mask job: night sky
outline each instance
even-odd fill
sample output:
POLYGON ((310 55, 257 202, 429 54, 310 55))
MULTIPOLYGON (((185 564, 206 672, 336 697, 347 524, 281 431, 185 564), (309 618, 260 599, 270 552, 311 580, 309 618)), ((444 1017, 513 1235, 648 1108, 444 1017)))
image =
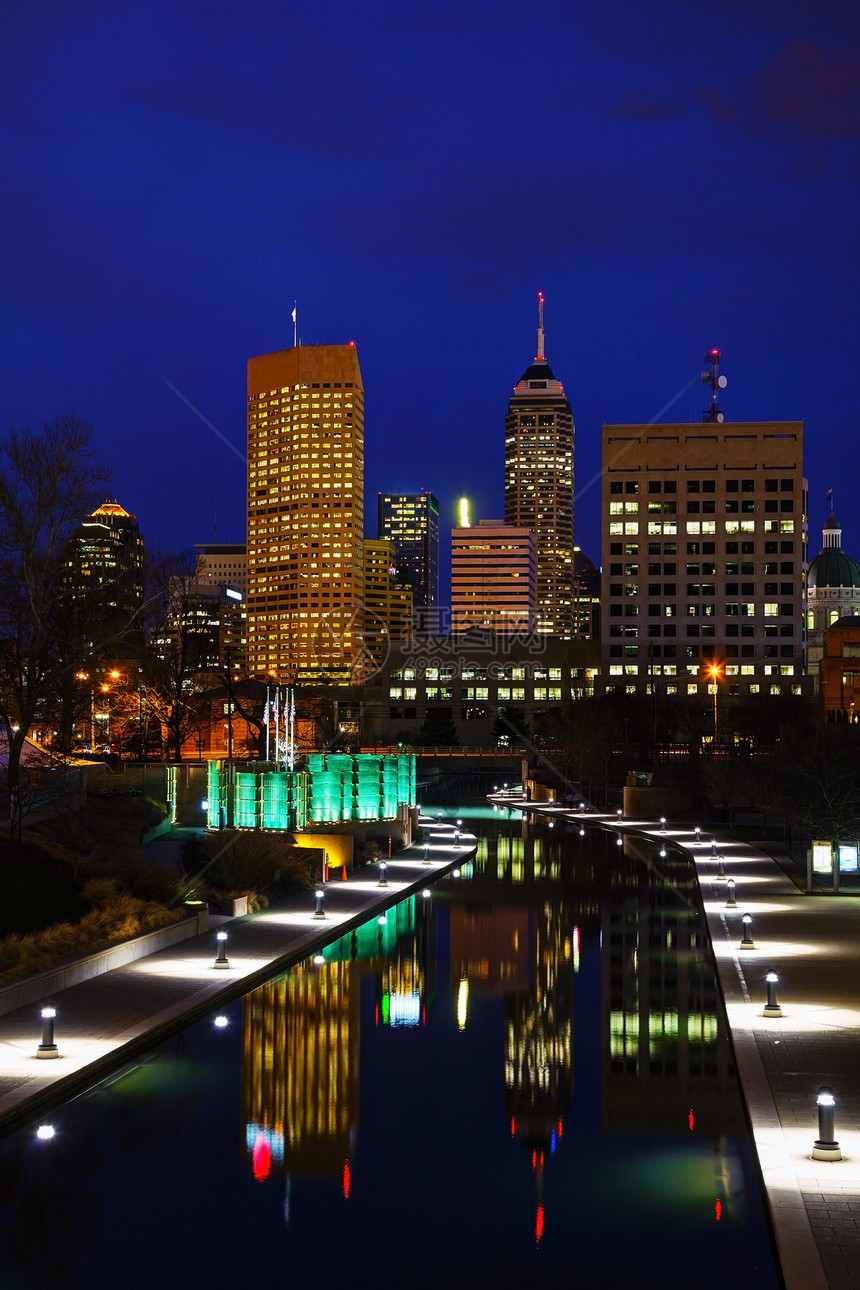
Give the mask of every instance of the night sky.
MULTIPOLYGON (((244 455, 246 359, 291 344, 293 303, 304 343, 356 342, 365 385, 367 529, 374 537, 376 491, 432 488, 442 501, 443 531, 455 522, 455 498, 469 494, 475 518, 502 516, 504 417, 508 396, 534 354, 537 290, 546 293, 546 355, 570 398, 576 423, 577 542, 599 560, 599 488, 583 489, 598 471, 600 423, 648 421, 701 370, 704 348, 722 348, 726 419, 804 419, 812 553, 818 551, 830 484, 848 551, 860 557, 860 525, 852 514, 857 493, 858 213, 860 114, 860 7, 852 0, 725 0, 722 4, 482 0, 434 3, 153 0, 149 3, 35 0, 5 9, 0 59, 2 425, 34 424, 68 411, 93 421, 118 501, 138 515, 147 543, 175 549, 200 541, 245 539, 243 462, 164 383, 169 380, 244 455)), ((698 379, 661 419, 699 420, 708 400, 698 379)))

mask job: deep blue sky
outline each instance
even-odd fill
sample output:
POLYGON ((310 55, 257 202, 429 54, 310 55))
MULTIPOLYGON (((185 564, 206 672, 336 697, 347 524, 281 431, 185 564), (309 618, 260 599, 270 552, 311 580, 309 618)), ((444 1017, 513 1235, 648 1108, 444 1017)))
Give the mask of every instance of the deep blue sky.
MULTIPOLYGON (((727 0, 714 7, 669 0, 656 4, 438 0, 433 4, 195 0, 32 2, 6 8, 0 58, 1 428, 73 411, 94 422, 119 502, 138 515, 147 542, 176 548, 213 538, 216 496, 219 539, 244 540, 244 467, 160 380, 168 377, 243 453, 246 358, 291 344, 293 301, 305 343, 356 341, 365 384, 368 532, 374 537, 377 490, 432 488, 442 500, 443 528, 454 522, 455 497, 468 492, 477 517, 502 514, 503 421, 510 390, 534 354, 537 289, 546 293, 547 356, 573 404, 579 488, 598 470, 600 423, 648 420, 700 370, 704 347, 722 348, 726 419, 804 418, 814 552, 832 483, 848 549, 860 555, 860 528, 851 515, 858 486, 857 422, 860 15, 855 0, 727 0)), ((597 560, 599 489, 591 488, 577 505, 577 541, 597 560)), ((663 419, 700 419, 706 391, 698 384, 663 419)))

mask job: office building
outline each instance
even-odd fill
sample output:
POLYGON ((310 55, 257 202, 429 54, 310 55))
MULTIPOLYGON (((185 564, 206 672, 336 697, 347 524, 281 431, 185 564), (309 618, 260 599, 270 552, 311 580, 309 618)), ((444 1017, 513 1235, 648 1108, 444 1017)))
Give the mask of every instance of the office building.
POLYGON ((249 673, 289 683, 348 683, 360 648, 357 618, 362 598, 362 567, 364 414, 361 375, 354 345, 301 346, 251 359, 248 364, 248 454, 247 609, 249 673))
POLYGON ((205 587, 223 589, 230 589, 240 592, 244 600, 247 590, 247 561, 245 544, 206 543, 195 544, 196 558, 196 583, 199 588, 205 587))
POLYGON ((562 383, 556 379, 544 355, 543 296, 539 297, 538 353, 517 384, 508 405, 505 428, 505 524, 529 529, 535 536, 537 631, 569 640, 572 633, 572 571, 574 536, 574 420, 562 383))
POLYGON ((604 687, 685 695, 705 694, 714 681, 706 669, 717 666, 719 692, 731 695, 800 693, 804 664, 804 575, 806 555, 806 488, 802 473, 803 431, 802 422, 710 422, 699 424, 603 426, 602 561, 602 667, 604 687))
POLYGON ((529 528, 509 526, 500 520, 482 520, 476 527, 457 527, 452 530, 452 580, 451 629, 454 634, 477 628, 507 635, 512 633, 530 635, 535 629, 535 539, 529 528))
POLYGON ((384 540, 365 539, 363 545, 363 610, 361 620, 364 655, 364 676, 354 676, 355 681, 368 680, 377 672, 386 656, 390 641, 407 639, 411 635, 413 605, 411 585, 398 577, 398 572, 395 567, 392 542, 384 540))
POLYGON ((575 545, 573 564, 573 639, 583 641, 597 641, 600 635, 600 602, 601 576, 591 560, 579 547, 575 545))
POLYGON ((125 633, 140 612, 143 595, 143 541, 136 517, 127 512, 115 501, 106 501, 83 520, 70 542, 66 561, 67 583, 76 609, 83 616, 85 645, 98 647, 125 633))
POLYGON ((377 538, 389 540, 393 544, 395 565, 398 577, 406 580, 412 585, 414 605, 418 610, 438 607, 439 547, 439 502, 432 493, 426 491, 415 494, 380 493, 378 497, 377 538))

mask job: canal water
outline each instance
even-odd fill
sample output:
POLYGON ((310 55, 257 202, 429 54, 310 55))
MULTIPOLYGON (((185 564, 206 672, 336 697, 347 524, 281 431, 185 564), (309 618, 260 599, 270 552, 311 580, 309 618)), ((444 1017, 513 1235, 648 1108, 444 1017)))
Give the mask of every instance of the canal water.
POLYGON ((544 1280, 564 1286, 776 1290, 780 1287, 691 865, 677 852, 636 857, 603 830, 536 824, 479 811, 469 822, 480 839, 476 860, 423 896, 411 897, 327 948, 320 962, 306 961, 170 1039, 141 1060, 51 1114, 54 1138, 39 1140, 35 1123, 2 1140, 1 1289, 128 1290, 265 1287, 531 1287, 544 1280))

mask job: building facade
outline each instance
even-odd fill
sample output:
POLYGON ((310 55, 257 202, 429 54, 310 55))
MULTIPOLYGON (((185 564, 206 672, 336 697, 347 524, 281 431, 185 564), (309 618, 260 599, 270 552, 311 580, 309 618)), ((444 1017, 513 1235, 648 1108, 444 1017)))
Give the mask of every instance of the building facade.
MULTIPOLYGON (((390 641, 407 639, 411 634, 413 605, 411 584, 399 578, 394 562, 393 544, 386 540, 365 539, 363 545, 363 605, 361 624, 364 658, 364 679, 368 679, 376 673, 384 660, 390 641)), ((363 679, 356 675, 356 681, 363 679)))
POLYGON ((457 527, 452 530, 452 581, 451 630, 456 634, 475 628, 492 631, 502 635, 518 634, 529 635, 535 630, 535 539, 529 528, 508 526, 499 520, 482 520, 476 527, 457 527))
POLYGON ((705 669, 716 665, 719 688, 729 694, 800 693, 804 664, 804 576, 806 564, 806 487, 802 472, 803 427, 801 422, 603 426, 602 561, 602 680, 605 688, 695 695, 716 683, 705 669))
POLYGON ((824 653, 824 632, 840 619, 860 615, 860 565, 842 549, 842 531, 832 510, 823 529, 822 551, 810 562, 807 577, 807 663, 810 673, 817 679, 821 660, 824 653))
POLYGON ((348 682, 360 649, 358 615, 362 599, 364 414, 361 374, 354 345, 299 346, 248 361, 248 463, 247 596, 248 662, 250 674, 289 683, 348 682))
POLYGON ((196 558, 196 579, 198 587, 227 588, 240 592, 244 600, 247 592, 247 560, 245 544, 210 543, 212 544, 195 544, 196 558))
POLYGON ((415 609, 433 609, 438 606, 439 592, 439 502, 433 494, 427 491, 415 494, 378 493, 377 537, 392 542, 398 579, 405 579, 412 586, 415 609))
POLYGON ((70 542, 67 559, 67 584, 74 603, 86 618, 92 647, 124 632, 140 612, 143 596, 143 566, 144 546, 137 519, 115 501, 106 501, 83 520, 70 542))
POLYGON ((505 427, 505 523, 530 530, 535 536, 537 631, 569 640, 573 631, 572 584, 574 534, 574 420, 562 383, 556 379, 544 355, 543 300, 540 296, 537 355, 516 386, 508 406, 505 427))

